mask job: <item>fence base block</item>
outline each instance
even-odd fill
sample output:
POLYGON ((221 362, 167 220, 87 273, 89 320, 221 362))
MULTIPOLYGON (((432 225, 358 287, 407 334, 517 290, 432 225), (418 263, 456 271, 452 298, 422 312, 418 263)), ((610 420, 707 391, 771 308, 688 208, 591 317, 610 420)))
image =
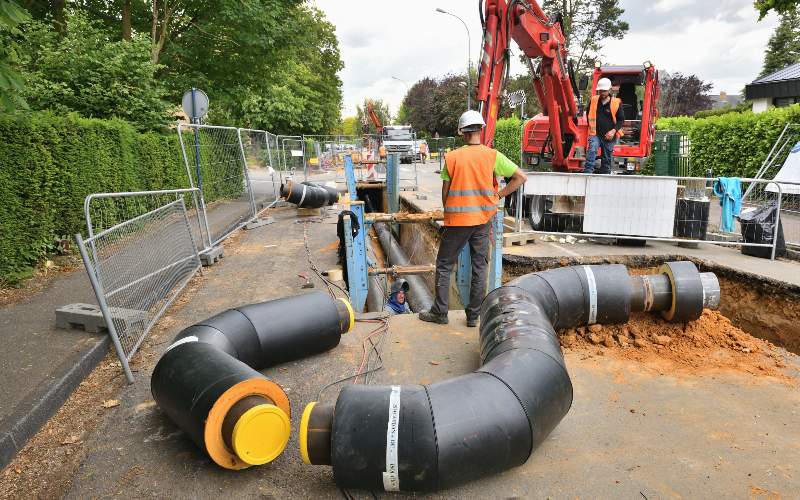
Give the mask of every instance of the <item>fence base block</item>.
POLYGON ((219 261, 224 255, 224 248, 220 246, 215 246, 209 250, 199 255, 201 261, 204 266, 210 266, 219 261))
POLYGON ((686 241, 688 242, 679 242, 677 247, 691 249, 696 249, 699 247, 699 243, 695 242, 690 242, 686 241))
POLYGON ((515 244, 519 245, 523 245, 529 243, 536 243, 536 239, 535 235, 528 233, 507 233, 502 235, 503 241, 503 247, 511 246, 515 244))
POLYGON ((258 228, 266 225, 273 224, 275 221, 273 217, 266 217, 264 218, 258 219, 249 223, 245 225, 244 229, 249 230, 258 228))
MULTIPOLYGON (((56 324, 58 328, 68 329, 82 325, 85 331, 91 333, 99 333, 107 330, 107 324, 98 305, 75 303, 56 309, 56 324)), ((145 311, 117 308, 110 308, 109 312, 116 326, 124 323, 124 332, 143 331, 147 323, 147 317, 145 311)))
POLYGON ((279 200, 273 203, 271 202, 265 202, 260 204, 260 210, 264 210, 266 208, 271 205, 272 208, 281 208, 286 206, 289 204, 284 200, 279 200))

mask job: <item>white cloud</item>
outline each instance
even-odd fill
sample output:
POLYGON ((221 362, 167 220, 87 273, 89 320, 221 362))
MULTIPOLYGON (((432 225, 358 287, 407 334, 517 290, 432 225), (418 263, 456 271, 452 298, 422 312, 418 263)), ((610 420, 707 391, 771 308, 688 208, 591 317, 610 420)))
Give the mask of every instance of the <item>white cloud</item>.
MULTIPOLYGON (((345 116, 354 116, 356 105, 368 97, 382 98, 395 112, 406 92, 406 86, 392 77, 402 79, 410 86, 424 77, 439 77, 449 72, 462 73, 467 68, 467 30, 458 19, 435 11, 439 7, 460 17, 468 25, 471 44, 470 55, 474 65, 480 56, 481 28, 477 2, 460 0, 407 0, 403 2, 379 2, 363 0, 316 0, 316 5, 335 26, 345 67, 341 74, 344 92, 345 116)), ((717 0, 713 2, 697 2, 693 0, 664 0, 654 3, 637 0, 620 0, 624 18, 631 26, 624 40, 608 40, 602 52, 604 62, 633 65, 650 59, 659 69, 682 72, 714 83, 714 91, 738 92, 760 72, 767 40, 779 22, 773 14, 760 22, 751 0, 717 0)), ((512 64, 512 75, 526 71, 514 57, 512 64)), ((520 53, 516 45, 512 44, 514 54, 520 53)))

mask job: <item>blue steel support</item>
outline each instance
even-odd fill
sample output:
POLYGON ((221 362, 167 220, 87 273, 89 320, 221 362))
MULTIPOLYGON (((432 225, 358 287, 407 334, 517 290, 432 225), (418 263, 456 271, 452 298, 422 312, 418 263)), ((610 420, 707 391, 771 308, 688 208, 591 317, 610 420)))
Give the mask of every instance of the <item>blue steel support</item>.
POLYGON ((344 155, 345 169, 345 173, 347 182, 348 190, 350 194, 350 201, 356 201, 357 197, 356 190, 356 183, 354 174, 354 170, 351 155, 344 155))
POLYGON ((499 209, 493 221, 492 241, 490 251, 490 266, 487 287, 487 293, 501 286, 502 270, 502 246, 503 222, 504 213, 502 209, 499 209))
POLYGON ((387 156, 387 165, 386 184, 388 204, 388 213, 394 214, 399 212, 399 153, 392 153, 387 156))
POLYGON ((470 245, 467 243, 460 254, 456 266, 456 282, 462 302, 465 308, 469 302, 469 298, 471 281, 471 270, 470 245))
POLYGON ((343 217, 346 248, 346 263, 348 272, 349 290, 352 306, 357 313, 362 313, 366 301, 368 289, 368 278, 367 257, 365 241, 364 216, 364 202, 352 202, 349 209, 356 214, 359 223, 360 229, 357 235, 353 237, 350 217, 343 217))

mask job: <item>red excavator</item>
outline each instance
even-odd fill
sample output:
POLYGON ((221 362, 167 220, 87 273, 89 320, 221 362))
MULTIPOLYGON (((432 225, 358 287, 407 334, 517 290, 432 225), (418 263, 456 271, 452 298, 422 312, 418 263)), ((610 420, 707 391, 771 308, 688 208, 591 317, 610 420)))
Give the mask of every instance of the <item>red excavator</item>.
POLYGON ((377 129, 376 133, 379 139, 382 137, 383 127, 374 110, 371 103, 367 101, 364 111, 364 121, 362 127, 363 136, 362 141, 365 145, 369 144, 369 123, 371 120, 377 129))
MULTIPOLYGON (((511 54, 510 44, 513 39, 527 58, 534 88, 543 112, 526 123, 523 134, 523 162, 533 167, 550 167, 557 172, 583 172, 588 138, 587 104, 582 101, 581 92, 588 87, 588 74, 576 81, 573 64, 566 50, 562 15, 558 13, 546 16, 537 3, 520 0, 486 0, 486 9, 480 8, 484 33, 484 43, 478 79, 478 109, 486 123, 481 142, 491 146, 495 129, 498 107, 506 92, 511 54), (531 59, 542 58, 534 69, 531 59)), ((592 96, 600 78, 609 78, 620 99, 625 117, 624 135, 614 147, 612 173, 634 173, 642 167, 650 155, 657 115, 656 104, 658 97, 658 72, 650 62, 633 66, 610 66, 596 65, 592 80, 592 96)))

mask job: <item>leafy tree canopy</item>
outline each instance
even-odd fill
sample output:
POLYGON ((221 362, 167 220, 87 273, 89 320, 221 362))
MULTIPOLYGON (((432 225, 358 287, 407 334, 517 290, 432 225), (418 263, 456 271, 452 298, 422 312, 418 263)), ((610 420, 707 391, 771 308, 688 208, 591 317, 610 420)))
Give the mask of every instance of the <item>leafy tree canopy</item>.
POLYGON ((666 118, 682 116, 692 116, 699 111, 711 109, 714 101, 706 94, 713 88, 713 83, 700 80, 696 75, 685 76, 679 72, 668 75, 662 71, 659 84, 660 94, 657 106, 659 117, 666 118))
POLYGON ((754 0, 754 8, 759 11, 759 21, 763 19, 770 11, 774 11, 779 14, 785 14, 794 11, 800 3, 800 0, 754 0))
POLYGON ((18 46, 15 38, 20 34, 18 25, 30 18, 29 14, 17 4, 9 0, 0 0, 0 107, 4 108, 9 111, 13 111, 16 107, 27 108, 27 104, 20 94, 23 88, 22 79, 16 67, 19 61, 18 46))
POLYGON ((27 45, 32 48, 22 65, 26 86, 23 94, 33 110, 51 110, 60 114, 75 112, 84 117, 105 119, 121 118, 141 129, 150 130, 163 128, 174 119, 164 98, 163 88, 153 77, 158 68, 151 64, 149 39, 137 35, 129 42, 113 39, 102 23, 90 20, 85 12, 78 11, 67 16, 62 38, 44 21, 33 21, 24 26, 27 45))
MULTIPOLYGON (((357 105, 356 114, 357 121, 355 125, 356 125, 355 135, 360 136, 363 132, 362 127, 364 124, 366 104, 371 103, 373 109, 382 125, 389 125, 394 123, 393 118, 388 103, 385 103, 382 99, 376 98, 368 98, 364 100, 363 105, 357 105)), ((376 127, 370 119, 368 125, 370 134, 376 134, 376 127)))
POLYGON ((764 66, 762 71, 758 77, 762 77, 781 69, 800 60, 800 15, 793 9, 785 13, 780 16, 780 23, 773 34, 770 38, 765 53, 764 66))

